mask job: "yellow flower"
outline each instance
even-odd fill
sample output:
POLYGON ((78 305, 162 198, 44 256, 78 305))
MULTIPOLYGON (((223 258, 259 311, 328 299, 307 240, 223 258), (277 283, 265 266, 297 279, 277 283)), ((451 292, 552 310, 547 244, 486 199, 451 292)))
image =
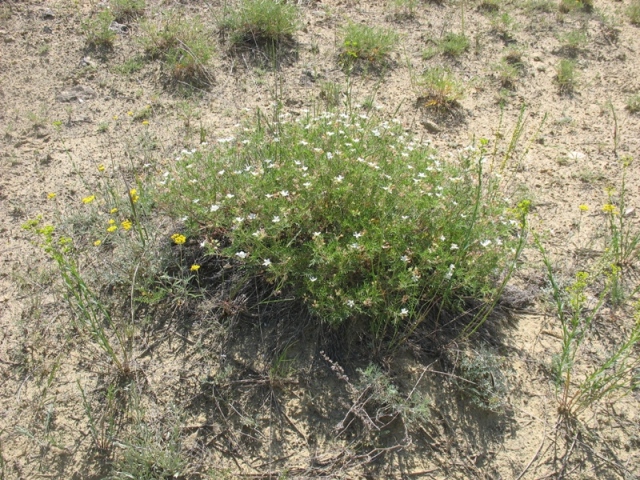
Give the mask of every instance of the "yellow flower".
POLYGON ((82 199, 82 201, 84 204, 88 204, 92 203, 95 199, 95 195, 91 195, 82 199))
POLYGON ((136 189, 131 189, 129 193, 130 194, 130 198, 133 203, 135 203, 138 201, 139 197, 139 196, 136 189))
POLYGON ((114 214, 118 212, 118 209, 116 208, 112 208, 110 211, 111 214, 114 214))
POLYGON ((147 120, 143 120, 142 123, 144 125, 149 125, 149 121, 147 120))
POLYGON ((115 225, 111 225, 111 226, 107 228, 107 232, 112 233, 116 231, 118 227, 115 225))
POLYGON ((602 209, 605 213, 616 214, 617 214, 617 208, 615 205, 611 204, 608 203, 603 206, 602 209))
POLYGON ((93 242, 93 245, 97 247, 101 245, 102 241, 101 240, 97 240, 93 242))
POLYGON ((115 220, 114 219, 110 219, 109 218, 108 223, 111 225, 115 224, 115 220))
POLYGON ((50 200, 56 197, 56 193, 52 192, 50 193, 48 193, 47 198, 50 200))
POLYGON ((176 233, 171 236, 171 238, 175 244, 180 245, 185 243, 186 242, 186 238, 184 235, 176 233))
POLYGON ((99 164, 97 168, 99 172, 104 172, 105 168, 106 167, 102 164, 99 164))
POLYGON ((582 204, 578 207, 581 212, 587 212, 589 209, 588 205, 584 204, 582 204))
POLYGON ((200 265, 196 264, 193 264, 190 268, 191 271, 198 271, 200 269, 200 265))
POLYGON ((133 112, 132 111, 128 111, 127 114, 129 116, 133 116, 133 112))
POLYGON ((132 223, 129 219, 122 221, 121 224, 122 228, 127 231, 131 229, 132 227, 132 223))
POLYGON ((118 116, 116 115, 115 115, 112 117, 114 118, 112 119, 117 121, 118 120, 118 116))

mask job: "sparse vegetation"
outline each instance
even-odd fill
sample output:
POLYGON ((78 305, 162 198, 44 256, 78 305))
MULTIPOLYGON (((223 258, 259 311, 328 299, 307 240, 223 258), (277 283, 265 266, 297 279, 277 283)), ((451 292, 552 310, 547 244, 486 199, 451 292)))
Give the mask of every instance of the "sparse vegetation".
POLYGON ((145 0, 110 0, 109 7, 116 21, 121 22, 129 21, 143 15, 146 5, 145 0))
POLYGON ((627 14, 631 23, 636 26, 640 26, 640 0, 633 0, 630 4, 627 9, 627 14))

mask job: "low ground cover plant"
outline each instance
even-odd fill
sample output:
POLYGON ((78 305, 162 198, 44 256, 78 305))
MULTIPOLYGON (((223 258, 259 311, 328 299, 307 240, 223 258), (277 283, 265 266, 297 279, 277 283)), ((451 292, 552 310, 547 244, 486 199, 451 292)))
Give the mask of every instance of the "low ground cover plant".
POLYGON ((362 324, 377 336, 409 330, 444 311, 460 315, 467 310, 469 298, 491 303, 517 253, 526 205, 514 209, 499 191, 500 177, 493 174, 484 151, 471 147, 452 160, 439 159, 436 151, 427 144, 412 139, 396 122, 343 112, 303 116, 292 122, 284 117, 270 124, 261 116, 241 138, 220 139, 216 146, 185 154, 162 182, 161 202, 171 215, 185 220, 184 238, 197 237, 209 254, 224 257, 272 283, 276 291, 286 290, 302 300, 318 320, 335 326, 347 321, 362 324))
POLYGON ((462 97, 464 92, 464 88, 461 81, 452 73, 448 70, 440 67, 429 68, 418 80, 417 84, 419 95, 418 102, 422 107, 442 113, 450 112, 458 106, 458 102, 462 97))

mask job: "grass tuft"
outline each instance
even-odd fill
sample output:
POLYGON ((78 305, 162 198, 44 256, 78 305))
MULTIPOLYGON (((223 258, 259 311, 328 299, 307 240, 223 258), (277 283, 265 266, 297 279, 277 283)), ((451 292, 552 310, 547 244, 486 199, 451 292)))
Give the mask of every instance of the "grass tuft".
POLYGON ((300 26, 299 19, 299 12, 296 6, 280 0, 242 0, 239 6, 226 13, 220 25, 222 31, 228 34, 231 44, 235 46, 248 45, 261 45, 275 44, 290 41, 300 26))
POLYGON ((389 54, 393 51, 399 40, 399 36, 393 30, 353 23, 349 23, 343 28, 342 35, 342 46, 340 54, 340 58, 342 63, 347 66, 351 66, 357 62, 364 62, 374 65, 383 65, 388 59, 389 54))

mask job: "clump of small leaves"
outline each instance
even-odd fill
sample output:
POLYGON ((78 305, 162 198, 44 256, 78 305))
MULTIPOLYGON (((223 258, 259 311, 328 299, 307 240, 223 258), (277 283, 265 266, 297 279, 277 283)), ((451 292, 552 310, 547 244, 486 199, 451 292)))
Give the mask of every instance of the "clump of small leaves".
POLYGON ((556 82, 558 85, 561 93, 571 93, 577 88, 577 78, 578 76, 575 68, 576 64, 573 60, 565 59, 561 59, 556 70, 556 82))
POLYGON ((110 28, 115 19, 114 15, 108 9, 104 9, 96 15, 85 22, 82 23, 82 28, 86 38, 87 43, 90 47, 97 48, 112 48, 116 36, 116 32, 110 28))
POLYGON ((440 159, 436 151, 405 133, 399 121, 388 121, 363 113, 328 112, 318 116, 303 116, 292 122, 287 116, 268 124, 261 116, 243 137, 220 139, 218 144, 187 153, 162 180, 160 202, 171 214, 184 219, 189 236, 195 236, 209 254, 221 257, 305 303, 311 314, 320 322, 336 326, 348 321, 382 339, 394 332, 408 334, 420 324, 428 324, 442 311, 465 313, 468 299, 490 302, 512 265, 521 241, 516 234, 523 224, 526 206, 511 208, 499 191, 501 178, 493 173, 482 150, 470 147, 453 160, 440 159))
POLYGON ((513 64, 509 62, 503 58, 499 63, 494 66, 494 70, 502 87, 509 89, 514 89, 521 72, 521 67, 517 64, 513 64))
POLYGON ((464 88, 461 82, 450 71, 440 67, 436 67, 427 70, 418 82, 418 86, 420 94, 418 101, 419 106, 442 112, 450 111, 458 107, 458 102, 462 97, 464 92, 464 88))
POLYGON ((248 45, 262 45, 275 44, 291 40, 294 34, 299 28, 299 12, 296 6, 281 0, 242 0, 239 6, 230 11, 226 12, 220 26, 222 31, 228 34, 231 44, 235 46, 248 45))
POLYGON ((342 46, 340 57, 343 64, 348 66, 352 65, 356 62, 364 62, 374 65, 383 65, 388 59, 388 55, 393 51, 399 40, 399 36, 393 30, 353 23, 349 23, 343 28, 342 35, 342 46))
POLYGON ((500 13, 494 14, 491 18, 491 22, 492 32, 498 36, 505 41, 509 41, 513 39, 515 30, 518 26, 515 19, 507 12, 500 13))
POLYGON ((150 58, 163 60, 170 76, 176 81, 197 84, 209 84, 209 76, 207 70, 207 65, 215 51, 212 43, 211 34, 199 18, 185 18, 177 12, 167 12, 159 22, 147 22, 142 25, 143 34, 141 39, 145 52, 150 58))
POLYGON ((483 11, 490 12, 497 12, 500 8, 501 1, 499 0, 482 0, 478 6, 478 9, 483 11))
POLYGON ((144 14, 145 5, 145 0, 111 0, 109 6, 117 22, 124 22, 129 21, 144 14))
POLYGON ((463 34, 449 33, 445 35, 439 46, 441 50, 444 55, 452 57, 457 57, 468 50, 470 43, 468 38, 463 34))
POLYGON ((638 94, 631 96, 627 101, 626 106, 627 110, 632 113, 639 113, 640 111, 640 94, 638 94))
POLYGON ((394 12, 393 17, 397 20, 412 19, 415 15, 415 11, 419 3, 419 0, 391 0, 392 7, 394 12))
POLYGON ((508 392, 504 375, 501 371, 504 367, 501 359, 485 348, 463 352, 459 364, 455 370, 459 378, 455 378, 454 382, 457 387, 473 404, 482 409, 497 413, 503 412, 507 405, 507 396, 508 392))

